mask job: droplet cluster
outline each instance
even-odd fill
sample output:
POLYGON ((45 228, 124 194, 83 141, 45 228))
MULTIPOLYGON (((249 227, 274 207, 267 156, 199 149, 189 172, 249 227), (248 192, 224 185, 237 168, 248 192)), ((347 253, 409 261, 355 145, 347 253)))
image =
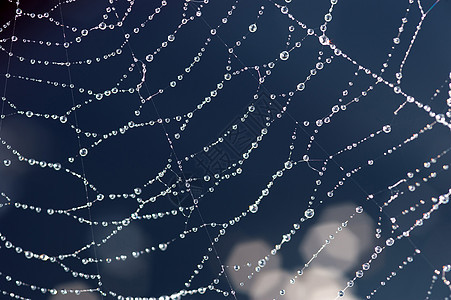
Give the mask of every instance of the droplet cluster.
MULTIPOLYGON (((444 140, 449 140, 451 127, 451 72, 428 100, 405 83, 405 74, 423 24, 438 1, 427 9, 410 0, 399 22, 398 32, 387 40, 392 44, 379 70, 357 56, 329 30, 341 19, 334 13, 339 0, 333 0, 316 25, 304 23, 296 12, 295 1, 287 0, 282 4, 272 1, 256 6, 241 25, 234 25, 243 1, 233 1, 222 11, 210 0, 171 3, 165 0, 153 3, 140 19, 133 16, 137 1, 108 2, 92 27, 64 21, 70 7, 78 5, 77 1, 64 0, 42 12, 27 11, 19 2, 14 3, 13 19, 0 21, 0 56, 6 63, 0 118, 1 178, 13 178, 25 169, 69 178, 77 182, 85 197, 70 207, 61 206, 56 199, 51 207, 38 196, 32 201, 1 190, 0 210, 24 214, 17 222, 30 227, 26 215, 30 213, 58 225, 62 218, 93 233, 89 242, 79 240, 76 249, 62 249, 60 253, 47 253, 41 245, 28 246, 26 238, 8 234, 8 228, 0 229, 0 251, 8 251, 26 261, 35 260, 43 266, 51 265, 94 288, 68 289, 25 282, 0 262, 0 281, 14 284, 26 294, 32 293, 49 295, 94 293, 119 300, 139 298, 134 295, 122 295, 113 287, 104 285, 100 266, 126 263, 148 257, 168 256, 183 250, 185 244, 202 236, 207 245, 191 263, 191 268, 176 270, 186 276, 182 286, 173 286, 168 295, 139 296, 148 299, 179 299, 193 295, 234 297, 269 270, 276 257, 286 255, 285 248, 295 247, 301 233, 310 230, 321 220, 322 210, 335 202, 351 201, 354 206, 315 251, 292 269, 291 273, 268 299, 281 299, 293 296, 291 287, 302 281, 315 266, 317 259, 360 220, 369 215, 376 225, 369 256, 360 258, 341 289, 334 292, 336 299, 355 294, 353 288, 368 277, 382 256, 397 250, 449 203, 451 188, 430 192, 426 187, 449 177, 450 146, 439 139, 431 141, 431 136, 440 130, 444 140), (158 139, 164 142, 165 160, 155 162, 160 168, 124 191, 104 186, 94 174, 111 176, 105 169, 91 170, 92 160, 107 153, 108 145, 132 146, 122 144, 124 137, 139 135, 139 143, 145 145, 149 137, 141 132, 148 129, 159 132, 158 139), (261 232, 267 231, 265 216, 273 203, 281 203, 271 214, 274 219, 285 219, 285 213, 294 210, 296 216, 287 228, 278 227, 268 254, 229 265, 220 249, 229 234, 246 228, 246 222, 262 222, 261 232), (17 120, 72 132, 71 140, 76 146, 64 152, 63 158, 35 153, 10 136, 17 120), (104 255, 95 250, 109 248, 114 239, 123 236, 137 223, 158 227, 161 221, 174 225, 174 232, 144 245, 132 245, 133 250, 104 255), (243 108, 224 130, 187 153, 184 147, 192 144, 201 122, 206 133, 218 121, 212 110, 239 100, 243 108), (58 100, 64 105, 48 105, 41 111, 10 92, 16 83, 26 86, 37 86, 57 96, 63 90, 68 96, 58 100), (203 204, 220 199, 224 189, 231 189, 234 203, 239 201, 239 210, 212 221, 203 204), (269 54, 261 55, 255 41, 270 32, 267 19, 275 15, 285 24, 280 36, 286 37, 282 45, 266 41, 274 48, 269 54), (415 148, 424 141, 431 144, 421 162, 410 160, 404 174, 393 179, 392 170, 374 171, 386 166, 406 167, 396 161, 423 150, 415 148), (29 37, 14 29, 30 21, 49 24, 61 34, 29 37), (257 175, 245 198, 234 185, 250 174, 257 159, 260 166, 273 165, 271 172, 257 175), (116 77, 105 85, 76 79, 86 73, 106 66, 116 77), (99 47, 100 52, 77 53, 82 45, 90 45, 94 38, 111 34, 120 38, 119 44, 99 47), (119 204, 130 203, 133 208, 111 218, 92 217, 91 210, 119 204), (194 98, 174 100, 174 92, 185 93, 198 78, 207 78, 194 98), (180 66, 169 68, 168 54, 176 50, 190 55, 180 66), (177 22, 164 29, 160 24, 173 5, 179 5, 177 22), (332 90, 335 83, 322 79, 331 72, 336 81, 346 78, 330 98, 321 99, 323 90, 332 90), (191 170, 193 164, 204 165, 220 156, 226 149, 234 153, 197 173, 191 170), (130 111, 109 111, 110 103, 129 101, 130 111), (288 185, 295 202, 288 205, 279 193, 288 185), (96 124, 84 123, 82 116, 91 110, 96 111, 96 124), (367 107, 382 102, 384 112, 376 116, 367 107), (33 51, 34 47, 59 52, 62 56, 33 51), (212 56, 219 57, 206 74, 204 68, 212 56), (164 30, 156 43, 148 32, 164 30), (237 274, 245 277, 235 286, 230 279, 237 274), (50 76, 55 69, 65 72, 66 77, 50 76), (387 94, 391 103, 379 99, 381 90, 387 94), (349 189, 359 191, 359 196, 348 198, 349 189), (240 99, 228 99, 230 91, 237 92, 240 99), (205 278, 206 269, 215 271, 213 278, 205 278), (172 111, 162 110, 163 103, 171 103, 172 111), (412 110, 419 114, 418 120, 407 116, 412 110), (254 53, 258 60, 250 60, 245 52, 254 53), (411 15, 413 8, 420 11, 420 17, 411 15), (315 54, 306 56, 303 51, 313 49, 315 54), (282 143, 269 145, 277 136, 282 143), (201 26, 205 31, 193 31, 193 26, 201 26), (267 148, 271 154, 262 159, 262 154, 267 148), (202 39, 191 43, 192 34, 202 39), (172 207, 160 210, 169 200, 172 207), (273 84, 281 72, 284 79, 273 84), (149 45, 138 42, 147 39, 152 41, 149 45), (102 228, 106 234, 93 234, 102 228), (216 18, 209 18, 214 9, 216 18)), ((415 246, 412 253, 390 271, 365 298, 372 298, 407 266, 427 255, 415 246)), ((451 267, 444 261, 442 270, 434 270, 426 299, 432 299, 434 287, 439 280, 451 289, 448 277, 451 267)), ((12 292, 0 283, 2 298, 29 299, 12 292)), ((141 157, 118 157, 115 162, 146 161, 141 157)), ((72 187, 64 187, 67 195, 73 194, 72 187)))

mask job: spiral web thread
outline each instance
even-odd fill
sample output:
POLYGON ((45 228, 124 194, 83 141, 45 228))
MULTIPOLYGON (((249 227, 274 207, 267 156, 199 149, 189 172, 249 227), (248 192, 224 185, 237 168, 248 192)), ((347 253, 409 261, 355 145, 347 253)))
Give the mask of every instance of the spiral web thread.
MULTIPOLYGON (((185 297, 221 297, 240 299, 239 286, 251 285, 271 260, 293 244, 294 236, 314 223, 319 211, 339 197, 342 189, 351 186, 364 196, 352 200, 357 206, 314 254, 295 269, 272 298, 283 299, 291 296, 287 285, 300 282, 319 256, 368 209, 377 226, 374 249, 335 294, 336 299, 350 295, 384 253, 392 251, 405 241, 410 248, 399 265, 389 267, 388 275, 365 294, 367 298, 376 298, 380 290, 388 288, 393 277, 408 276, 400 271, 418 260, 426 262, 432 280, 429 289, 421 291, 426 299, 432 299, 437 284, 451 290, 447 275, 451 267, 443 260, 442 267, 434 265, 411 236, 445 208, 451 194, 451 186, 441 186, 434 192, 422 190, 423 185, 439 180, 449 183, 449 162, 451 118, 451 73, 447 73, 430 99, 419 99, 414 90, 404 89, 403 80, 424 26, 441 6, 439 2, 405 1, 406 7, 399 20, 399 27, 380 69, 371 69, 341 48, 328 33, 339 16, 334 14, 342 2, 331 0, 318 25, 305 23, 295 12, 296 1, 267 1, 254 7, 243 24, 231 27, 243 3, 228 1, 226 9, 214 1, 191 1, 142 5, 139 18, 133 14, 138 1, 110 1, 96 17, 97 26, 85 27, 71 23, 71 10, 85 5, 78 0, 59 1, 44 12, 26 11, 19 1, 9 3, 15 10, 13 19, 2 20, 0 47, 5 67, 0 126, 3 161, 2 177, 7 178, 15 166, 68 177, 79 183, 63 187, 66 193, 83 188, 84 200, 82 204, 50 207, 37 196, 34 204, 17 198, 2 190, 0 209, 8 213, 24 214, 18 226, 29 226, 26 215, 31 213, 56 224, 63 218, 90 232, 90 242, 56 253, 46 253, 46 245, 34 244, 32 248, 21 245, 27 237, 9 236, 7 227, 0 229, 1 251, 22 259, 38 261, 43 269, 48 265, 57 266, 60 272, 86 282, 91 289, 61 289, 22 279, 5 260, 0 265, 1 292, 6 298, 25 299, 54 295, 94 293, 107 298, 179 299, 185 297), (303 188, 309 190, 310 198, 297 204, 298 216, 289 228, 278 228, 279 239, 265 256, 241 265, 228 265, 221 251, 221 241, 245 222, 252 222, 268 202, 275 202, 271 189, 294 175, 300 169, 314 179, 303 188), (127 191, 116 191, 98 187, 95 179, 90 179, 89 157, 109 143, 120 144, 122 138, 141 128, 155 128, 160 134, 153 138, 163 140, 166 158, 163 168, 143 178, 127 191), (190 261, 191 269, 176 270, 187 278, 181 286, 175 284, 167 295, 124 295, 102 281, 102 265, 124 263, 156 254, 165 255, 173 248, 183 251, 179 243, 189 241, 200 234, 208 246, 190 261), (264 142, 271 134, 283 136, 286 130, 277 126, 282 121, 288 122, 290 132, 284 150, 263 159, 279 161, 282 153, 288 153, 275 170, 261 179, 253 198, 239 199, 241 210, 233 215, 222 215, 217 222, 210 221, 210 212, 202 207, 226 189, 232 190, 262 149, 273 147, 264 142), (76 142, 75 152, 64 153, 64 160, 44 159, 10 141, 5 131, 14 133, 17 120, 36 120, 71 131, 76 142), (215 122, 215 116, 206 117, 210 106, 220 104, 221 94, 232 84, 239 84, 243 75, 249 76, 252 86, 243 83, 239 88, 249 90, 252 96, 238 100, 249 105, 207 144, 196 145, 196 151, 186 154, 184 135, 195 134, 189 126, 197 121, 215 122), (390 115, 380 117, 377 126, 363 136, 356 136, 345 146, 341 143, 324 146, 321 139, 323 131, 334 126, 334 121, 355 116, 354 108, 379 99, 373 93, 386 91, 390 115), (336 64, 353 70, 349 84, 334 96, 333 104, 312 114, 309 120, 302 121, 294 108, 317 78, 336 64), (127 235, 128 226, 137 223, 151 224, 159 219, 183 221, 174 226, 176 233, 145 247, 107 257, 100 255, 98 249, 109 247, 110 241, 121 235, 127 235), (241 49, 259 49, 251 37, 271 28, 260 25, 268 15, 275 15, 288 24, 280 34, 287 37, 284 45, 277 45, 277 53, 261 58, 258 65, 246 65, 248 58, 241 49), (388 182, 367 171, 401 153, 421 152, 415 148, 422 140, 438 142, 431 146, 435 154, 422 161, 411 161, 403 176, 388 182), (208 67, 223 72, 214 86, 202 85, 202 97, 186 100, 172 98, 171 91, 178 91, 195 76, 209 76, 199 66, 212 48, 226 55, 226 62, 208 67), (94 107, 97 112, 112 98, 127 99, 130 110, 121 112, 121 126, 106 129, 93 123, 86 127, 77 114, 94 107), (14 83, 28 90, 37 85, 56 97, 65 91, 58 114, 52 107, 28 108, 28 103, 16 98, 14 83), (118 59, 128 62, 118 81, 106 83, 111 87, 100 91, 96 82, 90 81, 88 86, 77 83, 76 76, 104 66, 108 70, 119 68, 118 59), (94 42, 87 37, 109 33, 121 38, 118 48, 100 47, 104 54, 97 56, 79 55, 80 44, 94 42), (90 211, 118 200, 134 204, 124 217, 102 219, 90 211), (161 69, 163 54, 173 48, 195 54, 182 68, 161 69), (44 23, 56 29, 43 38, 20 37, 16 29, 28 22, 44 23), (280 93, 271 82, 272 76, 289 64, 296 65, 301 59, 309 65, 307 72, 289 73, 280 93), (166 36, 154 49, 140 43, 154 30, 164 31, 166 36), (208 165, 211 153, 224 154, 225 144, 233 146, 236 156, 229 155, 228 160, 208 165), (178 24, 162 27, 165 10, 173 10, 179 13, 178 24), (155 86, 152 79, 157 64, 158 71, 174 78, 162 86, 155 86), (375 141, 383 145, 383 150, 372 153, 368 150, 353 160, 352 155, 375 141), (372 189, 359 181, 366 173, 371 180, 379 180, 385 188, 372 189), (312 46, 318 57, 295 56, 297 52, 312 46), (242 272, 247 278, 237 286, 229 277, 235 272, 242 272), (34 46, 65 54, 58 58, 43 52, 33 52, 34 46), (403 127, 406 111, 415 111, 419 116, 403 127), (156 211, 152 207, 171 201, 172 209, 156 211), (190 35, 203 36, 200 44, 188 43, 190 35), (190 32, 192 24, 203 26, 204 32, 190 32), (175 113, 168 113, 162 102, 171 102, 175 113), (177 101, 189 102, 189 107, 180 112, 177 101), (211 263, 216 274, 210 277, 206 266, 211 263), (58 79, 51 79, 53 70, 58 70, 58 79), (16 72, 14 66, 30 66, 16 72), (246 139, 240 144, 234 142, 234 138, 246 139)), ((347 130, 340 122, 337 128, 347 130)), ((133 159, 119 156, 117 160, 133 159)))

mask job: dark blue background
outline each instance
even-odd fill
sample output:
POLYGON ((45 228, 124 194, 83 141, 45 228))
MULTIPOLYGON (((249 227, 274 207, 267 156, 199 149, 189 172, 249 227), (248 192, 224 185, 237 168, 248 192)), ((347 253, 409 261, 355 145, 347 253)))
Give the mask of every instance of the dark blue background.
MULTIPOLYGON (((378 206, 365 199, 368 193, 376 193, 375 203, 383 203, 390 196, 387 187, 450 146, 450 131, 440 125, 387 158, 380 155, 433 120, 422 111, 409 104, 396 119, 392 113, 405 99, 386 86, 377 85, 374 91, 343 113, 334 117, 331 125, 322 127, 309 154, 311 158, 322 159, 388 124, 392 126, 392 134, 371 141, 334 159, 317 194, 325 203, 316 207, 317 215, 328 205, 350 201, 363 207, 376 223, 379 214, 378 206), (366 167, 331 198, 325 195, 342 176, 339 165, 348 170, 360 165, 366 167), (366 168, 367 159, 375 159, 374 168, 366 168)), ((226 46, 248 33, 248 26, 255 22, 260 5, 265 5, 265 12, 258 22, 258 30, 234 51, 239 59, 232 58, 232 69, 265 64, 278 58, 281 51, 286 49, 289 21, 270 1, 241 1, 230 20, 219 29, 201 60, 184 79, 144 106, 139 117, 133 115, 140 103, 136 94, 119 94, 85 107, 77 112, 78 125, 88 131, 107 132, 132 120, 136 123, 185 113, 199 103, 224 76, 228 55, 226 46)), ((357 69, 341 57, 337 57, 309 82, 306 90, 294 96, 286 114, 271 125, 268 134, 243 167, 243 175, 222 183, 214 193, 206 193, 199 204, 203 221, 196 212, 189 221, 190 227, 212 222, 225 222, 247 208, 259 194, 274 172, 282 167, 287 158, 295 122, 311 121, 310 127, 298 126, 294 158, 301 159, 318 118, 328 115, 357 69)), ((159 172, 173 155, 161 125, 128 131, 126 135, 110 139, 91 151, 84 161, 87 178, 103 193, 129 193, 159 172)), ((378 73, 389 52, 409 1, 341 1, 335 6, 327 34, 334 44, 358 63, 378 73)), ((405 67, 401 89, 438 112, 446 112, 447 83, 451 69, 451 1, 442 0, 430 13, 423 25, 405 67), (430 98, 439 87, 442 91, 438 96, 430 98)), ((216 247, 224 261, 235 244, 259 237, 274 246, 283 234, 303 214, 318 175, 301 165, 285 175, 273 188, 256 215, 249 216, 229 230, 216 247)), ((125 276, 104 275, 104 287, 130 296, 161 295, 180 290, 209 245, 204 231, 172 244, 166 252, 156 252, 124 264, 138 271, 125 276), (139 265, 147 265, 142 274, 139 265)), ((426 224, 413 233, 411 240, 422 252, 411 266, 376 294, 378 299, 424 299, 431 280, 433 270, 451 262, 450 207, 442 206, 426 224)), ((82 183, 63 173, 29 166, 2 148, 0 159, 12 159, 11 167, 0 166, 0 188, 16 202, 63 209, 86 204, 86 195, 82 183)), ((58 161, 76 172, 82 172, 77 136, 73 130, 57 121, 26 117, 15 113, 6 103, 0 136, 25 156, 48 161, 58 161), (67 163, 68 156, 77 156, 74 163, 67 163)), ((53 255, 70 252, 91 241, 90 227, 67 218, 2 207, 0 211, 0 232, 22 248, 53 255)), ((256 71, 246 71, 233 78, 213 101, 195 115, 180 140, 172 139, 178 158, 199 152, 228 128, 251 105, 258 86, 256 71)), ((131 51, 140 59, 160 45, 181 21, 182 1, 169 1, 168 7, 137 34, 133 36, 121 55, 90 66, 70 66, 72 81, 75 85, 102 91, 113 86, 132 62, 131 51)), ((146 84, 151 93, 175 79, 192 60, 210 33, 210 26, 217 26, 233 2, 210 0, 201 17, 180 29, 174 43, 162 51, 148 67, 146 84)), ((315 65, 320 49, 328 56, 333 53, 313 36, 303 40, 302 47, 291 52, 288 62, 278 63, 258 93, 263 98, 293 90, 315 65)), ((73 106, 70 90, 13 78, 8 80, 5 95, 19 110, 62 114, 73 106)), ((0 272, 43 286, 54 287, 73 278, 52 264, 27 259, 0 245, 0 272)), ((137 222, 133 228, 146 238, 134 237, 132 233, 124 240, 112 241, 103 248, 119 249, 123 252, 146 247, 174 238, 183 230, 184 218, 170 218, 161 220, 137 222)), ((386 251, 354 289, 363 298, 415 248, 407 239, 386 251)), ((73 44, 67 51, 70 60, 91 58, 110 52, 123 42, 121 29, 91 32, 80 44, 73 44)), ((79 29, 97 26, 107 2, 85 0, 61 6, 65 24, 75 24, 79 29)), ((21 17, 17 22, 15 33, 19 38, 41 39, 62 42, 62 30, 46 21, 21 17)), ((411 198, 405 196, 389 208, 388 214, 397 214, 420 198, 426 201, 447 191, 451 181, 447 171, 423 186, 411 198)), ((59 66, 42 67, 11 58, 8 73, 63 82, 69 81, 67 68, 59 66)), ((329 6, 329 1, 294 1, 287 6, 295 17, 317 31, 329 6)), ((92 219, 118 220, 127 217, 136 206, 136 202, 106 199, 91 209, 92 219)), ((384 77, 394 82, 394 73, 405 53, 420 16, 415 2, 403 33, 384 77)), ((65 49, 18 42, 14 43, 13 52, 26 57, 66 61, 65 49)), ((282 251, 284 268, 294 271, 308 259, 300 257, 296 245, 302 242, 308 223, 282 251)), ((123 28, 127 33, 140 24, 159 3, 155 1, 137 1, 123 28)), ((177 208, 174 203, 193 204, 190 197, 169 197, 144 211, 150 213, 177 208)), ((218 261, 212 255, 204 270, 193 283, 205 286, 219 271, 218 261)), ((25 12, 46 12, 58 2, 53 1, 24 1, 19 5, 25 12)), ((48 297, 2 280, 0 289, 14 292, 35 299, 48 297)), ((14 18, 15 5, 2 0, 0 10, 1 25, 14 18)), ((192 162, 184 165, 184 175, 201 179, 208 171, 192 162)), ((349 90, 355 95, 375 81, 361 74, 349 90)), ((3 92, 8 56, 3 50, 0 54, 0 87, 3 92)), ((138 66, 125 81, 124 86, 134 86, 141 76, 138 66)), ((96 272, 95 265, 84 266, 74 260, 68 264, 89 273, 96 272)), ((221 295, 208 291, 205 296, 194 296, 186 298, 222 299, 221 295)), ((94 97, 74 92, 74 104, 94 97)), ((301 40, 307 32, 297 27, 291 39, 301 40)), ((193 185, 204 193, 210 184, 199 180, 193 185)), ((144 190, 145 197, 158 193, 162 185, 144 190)), ((171 137, 177 132, 177 126, 172 122, 165 127, 171 137)), ((446 295, 446 289, 438 283, 433 296, 446 295)), ((86 148, 94 140, 81 136, 80 144, 86 148)), ((97 240, 107 232, 96 227, 93 232, 97 240)), ((12 36, 10 26, 0 33, 2 39, 12 36)), ((389 220, 383 219, 383 235, 388 232, 389 220)), ((188 13, 192 14, 199 3, 190 3, 188 13)), ((80 35, 66 30, 67 40, 80 35)), ((424 8, 429 8, 435 1, 422 1, 424 8)), ((10 40, 0 42, 2 47, 9 49, 10 40)), ((448 153, 439 164, 450 163, 448 153)), ((365 253, 360 260, 363 264, 371 253, 365 253)), ((60 19, 59 10, 54 10, 54 19, 60 19)), ((89 190, 88 197, 93 200, 97 195, 89 190)), ((76 124, 72 114, 67 123, 76 124)), ((125 9, 122 0, 115 6, 125 9)), ((93 256, 93 252, 87 251, 82 256, 93 256)), ((81 216, 88 217, 87 211, 80 211, 81 216)), ((245 295, 238 294, 237 299, 247 299, 245 295)), ((275 102, 284 103, 280 96, 275 102)), ((229 289, 223 282, 220 288, 229 289)))

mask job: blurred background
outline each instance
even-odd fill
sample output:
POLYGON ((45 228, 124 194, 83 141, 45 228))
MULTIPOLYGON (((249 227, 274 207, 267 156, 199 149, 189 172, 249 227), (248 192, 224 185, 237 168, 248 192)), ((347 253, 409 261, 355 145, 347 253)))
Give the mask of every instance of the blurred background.
POLYGON ((451 290, 441 279, 443 267, 451 263, 450 210, 445 199, 450 187, 450 97, 451 1, 400 1, 166 1, 15 1, 0 0, 0 90, 2 99, 0 131, 0 297, 36 299, 109 299, 127 297, 206 299, 336 299, 444 299, 451 290), (389 246, 389 239, 404 236, 389 246), (421 23, 422 13, 431 9, 421 23), (379 75, 387 82, 376 83, 379 75), (425 215, 439 202, 439 208, 425 215))

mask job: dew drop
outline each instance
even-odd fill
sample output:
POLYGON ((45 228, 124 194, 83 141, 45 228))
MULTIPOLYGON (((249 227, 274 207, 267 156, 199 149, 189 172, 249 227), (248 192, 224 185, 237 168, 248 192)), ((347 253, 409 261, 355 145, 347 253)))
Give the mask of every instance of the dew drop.
POLYGON ((323 34, 324 35, 322 35, 318 37, 319 41, 322 45, 329 45, 330 41, 328 37, 327 36, 323 34))
POLYGON ((282 51, 280 54, 280 59, 285 61, 289 59, 289 52, 287 51, 282 51))
POLYGON ((305 88, 305 83, 302 82, 297 85, 297 90, 300 91, 304 90, 305 88))
POLYGON ((79 152, 80 156, 84 157, 88 154, 88 150, 85 148, 81 148, 79 152))
POLYGON ((329 13, 327 13, 324 17, 324 18, 326 22, 330 22, 332 19, 332 15, 329 13))
POLYGON ((312 218, 314 215, 314 209, 307 209, 304 214, 306 218, 312 218))
POLYGON ((249 25, 249 30, 252 34, 253 33, 257 31, 257 25, 256 24, 253 24, 249 25))
POLYGON ((386 245, 388 246, 392 246, 394 243, 395 242, 393 238, 390 238, 386 240, 386 245))
POLYGON ((256 213, 258 210, 258 206, 255 204, 253 204, 249 206, 249 211, 252 213, 256 213))

